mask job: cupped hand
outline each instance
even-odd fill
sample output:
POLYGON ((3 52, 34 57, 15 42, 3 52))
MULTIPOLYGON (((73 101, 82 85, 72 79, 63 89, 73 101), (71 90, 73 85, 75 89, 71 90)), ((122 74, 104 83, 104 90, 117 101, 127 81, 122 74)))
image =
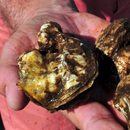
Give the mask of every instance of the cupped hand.
MULTIPOLYGON (((29 50, 27 49, 37 48, 38 44, 37 43, 37 33, 38 33, 41 26, 44 22, 50 21, 54 21, 60 24, 62 28, 64 33, 69 33, 79 38, 92 49, 93 48, 95 39, 97 38, 101 30, 109 24, 108 22, 93 15, 86 13, 79 13, 71 12, 73 13, 61 14, 55 14, 57 13, 51 14, 47 13, 43 15, 33 17, 29 19, 20 26, 8 40, 4 45, 1 56, 0 65, 0 93, 6 97, 7 101, 11 108, 15 110, 19 110, 25 107, 27 104, 29 100, 24 94, 22 91, 18 90, 17 84, 18 80, 17 67, 17 59, 20 55, 23 52, 29 50)), ((80 129, 94 130, 97 129, 103 130, 107 129, 118 130, 123 130, 123 126, 119 123, 117 121, 112 114, 107 108, 100 104, 96 102, 88 102, 88 103, 80 106, 76 108, 71 111, 60 111, 72 122, 80 129)), ((118 119, 125 122, 125 118, 118 111, 114 110, 117 115, 121 115, 118 119)), ((111 107, 111 103, 109 103, 110 108, 111 107)))

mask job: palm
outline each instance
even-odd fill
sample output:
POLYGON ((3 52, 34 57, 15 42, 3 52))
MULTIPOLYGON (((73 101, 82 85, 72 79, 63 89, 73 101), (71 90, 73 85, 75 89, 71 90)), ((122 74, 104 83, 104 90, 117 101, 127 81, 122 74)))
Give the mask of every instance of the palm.
MULTIPOLYGON (((6 96, 7 100, 9 104, 12 108, 17 110, 22 108, 27 104, 28 100, 26 96, 20 91, 18 89, 16 85, 18 79, 17 70, 17 59, 21 53, 28 50, 28 49, 37 48, 37 34, 39 30, 41 25, 46 21, 54 21, 59 23, 63 29, 63 32, 68 33, 74 34, 76 36, 80 36, 81 40, 85 41, 83 42, 90 41, 87 43, 89 47, 93 47, 94 40, 98 37, 99 34, 101 29, 108 25, 109 23, 94 16, 88 14, 72 13, 71 14, 65 15, 60 15, 56 14, 52 16, 53 15, 46 15, 33 18, 25 22, 9 39, 5 44, 3 48, 1 57, 0 66, 0 84, 1 88, 0 93, 6 96)), ((93 102, 92 104, 87 103, 87 110, 90 113, 97 110, 97 108, 102 110, 104 111, 104 115, 110 113, 106 108, 99 104, 93 102), (94 109, 95 104, 98 107, 94 109)), ((78 110, 79 117, 80 116, 81 116, 79 111, 82 110, 82 106, 80 109, 80 107, 74 110, 76 115, 78 110)), ((93 117, 89 114, 85 116, 88 117, 85 119, 86 121, 93 117)), ((103 113, 99 113, 99 114, 102 118, 103 113)), ((69 117, 69 114, 65 114, 65 112, 63 113, 69 117)), ((125 120, 124 117, 123 120, 125 120)))

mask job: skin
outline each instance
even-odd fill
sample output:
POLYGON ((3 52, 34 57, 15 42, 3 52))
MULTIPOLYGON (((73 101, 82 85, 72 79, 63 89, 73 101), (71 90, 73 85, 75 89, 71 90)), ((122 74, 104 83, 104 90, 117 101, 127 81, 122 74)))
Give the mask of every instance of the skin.
MULTIPOLYGON (((50 0, 49 2, 45 0, 31 0, 33 1, 26 0, 20 1, 22 0, 10 0, 12 1, 4 0, 0 0, 0 9, 3 14, 5 19, 11 28, 14 32, 13 33, 3 47, 0 62, 0 93, 7 98, 7 101, 11 108, 15 110, 19 110, 25 107, 30 100, 25 96, 23 92, 18 90, 16 84, 18 80, 17 69, 17 59, 22 52, 26 51, 35 47, 37 48, 37 34, 42 24, 47 21, 54 21, 60 24, 63 30, 63 32, 72 34, 80 39, 92 49, 94 45, 94 42, 97 37, 102 29, 110 24, 110 23, 98 17, 88 13, 79 13, 74 11, 71 7, 70 1, 68 0, 60 1, 62 0, 50 0)), ((112 107, 112 99, 110 95, 105 95, 106 102, 105 106, 99 103, 94 100, 91 100, 84 104, 72 110, 65 110, 60 112, 67 118, 78 128, 82 130, 93 130, 97 129, 104 130, 119 130, 124 130, 126 127, 126 121, 122 113, 118 111, 112 107)), ((101 89, 101 93, 106 91, 101 89)))

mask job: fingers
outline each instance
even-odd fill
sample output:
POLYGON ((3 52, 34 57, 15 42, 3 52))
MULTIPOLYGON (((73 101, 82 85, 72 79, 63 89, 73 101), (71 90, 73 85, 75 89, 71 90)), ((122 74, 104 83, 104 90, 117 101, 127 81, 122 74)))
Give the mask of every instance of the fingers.
POLYGON ((82 130, 109 130, 107 129, 112 130, 124 130, 124 128, 115 120, 113 116, 110 112, 110 111, 100 104, 95 102, 90 102, 84 105, 82 105, 72 110, 65 111, 61 111, 61 113, 65 116, 78 128, 82 130))
POLYGON ((29 101, 29 100, 24 94, 22 91, 18 90, 18 86, 16 85, 18 81, 17 66, 17 59, 22 52, 27 50, 28 49, 32 48, 32 44, 26 33, 22 32, 23 31, 19 31, 15 33, 14 33, 4 45, 4 48, 3 46, 0 62, 0 93, 5 96, 10 107, 15 110, 19 110, 25 107, 29 101))
POLYGON ((21 31, 17 31, 19 32, 14 33, 10 38, 4 45, 2 52, 0 63, 0 93, 5 96, 10 107, 15 110, 19 110, 25 107, 29 101, 29 100, 24 94, 22 91, 18 90, 18 86, 16 85, 18 81, 17 66, 17 59, 22 52, 32 48, 32 44, 30 39, 28 38, 27 34, 21 31))
POLYGON ((1 89, 0 90, 1 94, 5 96, 7 99, 7 101, 10 107, 15 110, 19 110, 25 107, 29 101, 29 100, 24 94, 22 91, 18 90, 18 86, 15 84, 18 82, 17 67, 15 66, 4 66, 6 67, 2 67, 0 70, 1 73, 2 71, 2 74, 0 74, 0 79, 4 81, 2 82, 0 82, 1 89), (2 87, 3 86, 5 87, 2 87))
POLYGON ((10 76, 5 76, 7 77, 5 81, 6 85, 5 91, 6 93, 5 92, 7 100, 7 101, 10 107, 14 110, 19 110, 25 107, 29 101, 29 100, 24 94, 21 90, 18 90, 18 86, 15 84, 18 82, 17 67, 13 66, 7 66, 9 67, 4 69, 7 69, 4 71, 7 71, 10 76))

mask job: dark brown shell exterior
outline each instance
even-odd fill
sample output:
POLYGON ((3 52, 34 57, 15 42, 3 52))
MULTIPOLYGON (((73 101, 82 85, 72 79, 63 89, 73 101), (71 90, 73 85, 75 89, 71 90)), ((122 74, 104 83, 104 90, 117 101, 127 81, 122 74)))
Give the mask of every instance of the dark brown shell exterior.
MULTIPOLYGON (((130 20, 128 19, 120 19, 110 24, 109 26, 102 30, 100 35, 98 39, 96 40, 95 45, 96 51, 97 55, 99 55, 97 50, 100 50, 102 55, 99 56, 100 57, 99 59, 105 55, 111 58, 116 67, 118 76, 119 76, 119 82, 116 89, 115 96, 113 102, 113 106, 119 110, 122 111, 126 118, 128 123, 128 127, 130 130, 130 20)), ((100 63, 99 61, 99 65, 100 67, 100 63)), ((99 70, 99 74, 100 76, 100 72, 99 70)))

